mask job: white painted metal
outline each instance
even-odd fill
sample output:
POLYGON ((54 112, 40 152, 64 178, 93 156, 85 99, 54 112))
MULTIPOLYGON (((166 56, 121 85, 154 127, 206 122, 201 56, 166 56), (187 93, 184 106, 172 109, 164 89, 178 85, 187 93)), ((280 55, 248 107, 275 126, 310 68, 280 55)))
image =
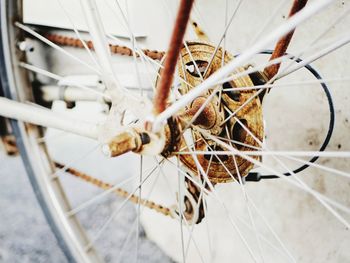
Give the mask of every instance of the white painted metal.
MULTIPOLYGON (((285 186, 282 182, 259 183, 259 185, 247 185, 247 190, 252 194, 252 198, 258 202, 269 223, 275 227, 282 238, 287 241, 287 247, 291 249, 293 255, 297 256, 303 262, 320 262, 326 260, 344 262, 349 258, 348 241, 348 233, 340 227, 319 207, 317 203, 299 192, 295 193, 291 187, 285 186)), ((289 112, 278 101, 288 101, 283 99, 283 92, 276 90, 266 99, 267 111, 271 108, 276 112, 272 114, 274 121, 267 121, 269 129, 273 128, 278 133, 273 133, 278 150, 289 149, 284 146, 293 147, 293 144, 297 144, 297 149, 303 149, 304 145, 308 146, 309 141, 317 141, 323 136, 319 130, 306 130, 302 140, 297 140, 300 136, 290 120, 294 118, 302 118, 305 123, 297 128, 301 130, 309 127, 308 124, 322 120, 327 113, 319 112, 310 117, 298 112, 289 112), (278 123, 284 123, 287 127, 280 127, 278 123), (291 130, 296 132, 295 137, 291 136, 291 130), (275 100, 271 103, 273 96, 275 100)), ((235 243, 230 236, 230 229, 225 228, 223 223, 225 214, 217 208, 212 199, 208 198, 210 209, 209 225, 211 229, 215 252, 212 262, 230 262, 234 259, 239 262, 246 262, 245 251, 240 247, 239 240, 235 243)), ((178 247, 179 240, 178 222, 174 222, 167 218, 156 215, 150 210, 143 214, 143 221, 148 235, 170 255, 181 261, 181 256, 178 247)), ((340 200, 348 200, 348 193, 337 194, 346 188, 342 182, 325 173, 311 171, 306 174, 312 185, 316 190, 340 197, 340 200)), ((345 134, 339 133, 334 137, 332 147, 336 147, 334 143, 341 141, 344 149, 348 144, 348 124, 342 123, 347 114, 346 98, 348 91, 334 91, 339 106, 344 112, 340 114, 338 126, 344 127, 345 134)), ((217 187, 220 194, 234 206, 233 215, 238 217, 244 214, 244 200, 240 200, 240 195, 234 185, 230 184, 217 187)), ((194 235, 205 257, 208 251, 206 244, 206 231, 205 224, 200 224, 194 231, 194 235)), ((151 197, 155 200, 161 200, 168 204, 169 190, 166 185, 159 184, 156 194, 151 197)), ((336 63, 340 56, 335 56, 333 63, 335 69, 325 77, 338 76, 337 72, 343 69, 345 74, 348 70, 347 63, 336 63)), ((176 169, 172 166, 165 167, 167 180, 177 179, 176 169)), ((333 162, 345 170, 349 170, 348 162, 336 161, 324 158, 326 166, 333 162)), ((61 149, 59 156, 65 155, 67 147, 57 142, 53 148, 57 151, 61 149)), ((187 262, 198 262, 198 257, 195 250, 192 246, 194 252, 188 256, 187 262)), ((273 257, 274 253, 266 249, 266 257, 276 259, 268 262, 281 262, 280 257, 273 257)), ((306 103, 313 106, 320 102, 318 97, 316 101, 310 96, 306 103)), ((119 164, 118 170, 127 174, 131 168, 119 164)), ((76 138, 69 135, 65 140, 67 144, 71 141, 79 145, 76 138)), ((99 170, 95 164, 87 165, 83 168, 99 170)), ((158 35, 155 42, 160 44, 164 37, 158 35)), ((243 219, 241 226, 244 232, 250 232, 245 227, 243 219)), ((66 65, 63 60, 61 71, 66 71, 66 65)), ((288 94, 291 99, 302 93, 288 94)), ((325 67, 322 63, 318 65, 323 73, 325 67)), ((126 166, 131 166, 134 162, 126 162, 126 166)), ((324 25, 320 21, 315 28, 324 25)), ((148 165, 153 165, 152 160, 148 160, 148 165)), ((106 165, 107 169, 113 169, 114 167, 106 165)), ((123 64, 117 69, 122 70, 123 64)), ((71 150, 79 153, 78 149, 71 150)), ((220 26, 217 20, 215 25, 220 26)), ((286 104, 294 109, 293 105, 286 104)), ((203 3, 209 5, 210 1, 203 3)), ((271 4, 266 2, 266 7, 271 4)), ((85 145, 85 140, 80 145, 85 145)), ((142 189, 147 190, 147 185, 142 189)), ((309 94, 307 90, 303 94, 309 94)), ((184 236, 186 241, 188 236, 184 236)), ((157 21, 161 18, 157 17, 157 21)))
POLYGON ((90 34, 93 40, 94 48, 98 58, 98 61, 102 69, 101 76, 112 98, 112 102, 117 104, 124 99, 124 93, 121 85, 113 69, 111 58, 111 54, 107 40, 106 35, 95 0, 89 0, 83 1, 81 3, 85 13, 89 29, 90 34))
POLYGON ((336 50, 349 43, 350 41, 350 35, 347 35, 337 41, 331 45, 318 52, 310 57, 304 59, 303 62, 297 64, 292 67, 285 72, 281 74, 278 78, 282 78, 287 75, 292 73, 301 68, 324 56, 336 50))
POLYGON ((98 125, 84 121, 66 114, 59 113, 43 108, 35 106, 17 102, 6 98, 0 97, 0 115, 9 118, 15 119, 26 122, 46 127, 49 127, 58 129, 76 134, 94 139, 98 139, 98 125))
POLYGON ((54 101, 57 100, 63 100, 68 102, 85 101, 102 101, 101 96, 100 96, 95 93, 91 91, 85 90, 75 87, 68 87, 53 85, 47 85, 40 88, 43 93, 43 99, 48 102, 54 101))
POLYGON ((166 120, 170 117, 174 115, 197 97, 199 96, 209 89, 215 86, 217 82, 231 73, 238 67, 242 66, 253 56, 265 48, 269 44, 274 41, 276 41, 284 35, 309 18, 314 14, 318 12, 334 1, 330 0, 320 0, 309 5, 295 15, 268 35, 250 47, 238 57, 217 71, 195 88, 182 97, 178 102, 173 104, 155 118, 153 128, 156 131, 160 126, 165 124, 166 120))
POLYGON ((113 133, 116 133, 119 125, 120 127, 120 115, 126 110, 130 110, 138 118, 145 118, 145 116, 151 112, 151 103, 148 98, 129 93, 121 84, 115 70, 112 65, 111 55, 107 39, 107 35, 104 29, 98 9, 97 5, 95 0, 88 0, 86 1, 82 1, 82 5, 84 9, 89 27, 91 36, 93 40, 95 52, 96 52, 100 66, 102 70, 101 77, 106 87, 111 98, 112 108, 109 115, 109 119, 105 124, 103 130, 109 130, 110 132, 103 133, 100 139, 103 141, 108 141, 113 133))

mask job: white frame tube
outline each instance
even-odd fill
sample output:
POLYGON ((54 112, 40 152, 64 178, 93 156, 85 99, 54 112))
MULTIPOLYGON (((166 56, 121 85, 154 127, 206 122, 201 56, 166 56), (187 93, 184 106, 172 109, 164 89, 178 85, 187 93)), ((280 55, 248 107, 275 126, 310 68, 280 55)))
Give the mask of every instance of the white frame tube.
POLYGON ((90 123, 61 113, 55 112, 51 110, 15 101, 2 97, 0 97, 0 115, 4 117, 26 122, 45 127, 55 128, 72 133, 97 140, 98 138, 98 131, 99 129, 97 124, 90 123))
POLYGON ((41 89, 43 100, 49 102, 57 100, 62 100, 67 102, 86 101, 91 101, 98 102, 109 101, 111 100, 107 99, 104 100, 102 96, 92 91, 94 90, 82 90, 81 88, 72 86, 65 87, 54 85, 46 85, 41 87, 41 89))
POLYGON ((236 58, 210 76, 210 77, 186 94, 177 102, 173 104, 155 118, 153 124, 153 131, 158 131, 161 126, 165 124, 167 119, 174 115, 197 97, 199 96, 209 89, 215 86, 220 80, 233 72, 237 68, 243 65, 253 56, 261 51, 269 44, 274 41, 276 41, 313 15, 335 1, 332 0, 319 0, 307 6, 289 19, 283 24, 277 28, 263 39, 259 41, 236 58))
MULTIPOLYGON (((165 123, 168 118, 174 115, 180 110, 204 92, 215 85, 219 80, 228 75, 236 68, 242 65, 255 54, 260 51, 270 43, 277 40, 284 35, 311 16, 333 2, 333 0, 320 0, 306 7, 291 18, 262 40, 258 42, 211 76, 176 102, 155 118, 153 127, 155 132, 165 123)), ((98 125, 89 123, 69 116, 60 114, 47 109, 37 107, 3 98, 0 98, 0 115, 10 118, 16 119, 42 126, 55 128, 91 138, 98 139, 98 125)), ((90 32, 93 38, 96 52, 97 52, 107 86, 115 102, 122 100, 125 95, 125 90, 120 86, 114 74, 108 46, 101 21, 99 17, 95 0, 85 0, 83 5, 89 22, 90 32)))

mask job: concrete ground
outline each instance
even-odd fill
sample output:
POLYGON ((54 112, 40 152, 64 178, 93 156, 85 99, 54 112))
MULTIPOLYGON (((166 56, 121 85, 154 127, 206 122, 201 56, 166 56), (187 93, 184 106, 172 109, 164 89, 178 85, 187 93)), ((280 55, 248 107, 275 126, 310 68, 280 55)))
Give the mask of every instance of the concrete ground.
MULTIPOLYGON (((53 234, 43 215, 35 197, 21 161, 20 157, 9 157, 0 151, 0 258, 0 262, 9 263, 42 263, 46 262, 55 263, 65 263, 66 259, 59 247, 53 234)), ((119 218, 119 223, 124 226, 118 229, 118 235, 104 241, 102 246, 108 247, 109 251, 105 256, 106 262, 116 262, 120 251, 125 244, 125 240, 131 227, 135 217, 135 211, 133 206, 129 206, 127 209, 123 209, 123 213, 119 218)), ((138 262, 171 262, 159 248, 145 237, 143 230, 140 231, 138 262)), ((133 262, 135 259, 134 253, 135 245, 135 238, 131 238, 126 247, 123 253, 123 259, 119 262, 133 262)), ((102 217, 102 211, 107 212, 110 208, 111 201, 103 203, 103 207, 99 207, 100 219, 94 222, 98 224, 102 217)))
POLYGON ((57 244, 56 240, 52 233, 50 228, 47 223, 38 204, 26 175, 21 159, 18 157, 7 157, 2 151, 0 154, 0 178, 1 182, 0 201, 0 262, 65 262, 65 258, 57 244))

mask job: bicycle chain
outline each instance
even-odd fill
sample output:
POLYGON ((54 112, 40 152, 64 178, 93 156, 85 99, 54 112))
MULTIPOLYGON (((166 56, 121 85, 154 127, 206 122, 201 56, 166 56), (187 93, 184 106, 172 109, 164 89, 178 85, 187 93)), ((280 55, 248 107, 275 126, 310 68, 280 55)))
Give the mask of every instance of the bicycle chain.
MULTIPOLYGON (((66 36, 58 34, 44 33, 43 36, 47 38, 50 41, 58 45, 65 46, 67 46, 79 48, 84 48, 84 46, 81 40, 77 38, 71 37, 66 36)), ((110 44, 110 50, 113 54, 117 54, 129 56, 133 56, 133 50, 125 46, 115 45, 110 44)), ((165 53, 164 51, 151 50, 147 49, 142 49, 143 53, 147 56, 155 60, 160 60, 164 57, 165 53)), ((86 44, 89 49, 93 50, 93 42, 89 40, 83 40, 86 44)), ((139 56, 139 53, 135 55, 139 56)))
MULTIPOLYGON (((136 204, 140 204, 166 216, 173 218, 175 218, 174 209, 157 204, 155 202, 140 198, 138 195, 132 194, 121 188, 116 188, 113 192, 119 196, 125 198, 129 197, 129 201, 136 204)), ((60 169, 64 169, 64 171, 85 181, 105 190, 111 189, 114 186, 110 184, 86 174, 73 168, 67 167, 63 165, 56 162, 55 166, 60 169)), ((79 48, 85 48, 81 40, 77 38, 56 34, 45 33, 43 35, 49 40, 57 45, 74 47, 79 48)), ((122 55, 133 56, 133 51, 129 48, 125 46, 114 45, 110 44, 110 49, 112 53, 122 55)), ((143 53, 147 56, 155 60, 161 60, 164 56, 166 52, 154 50, 142 49, 143 53)), ((89 49, 93 50, 93 45, 92 41, 83 40, 86 44, 89 49)), ((204 216, 201 212, 200 215, 193 221, 198 224, 204 216)), ((187 204, 185 201, 186 210, 190 210, 194 206, 187 201, 187 204)), ((188 193, 191 195, 198 195, 192 191, 188 193)), ((189 212, 187 216, 190 220, 189 212)), ((173 148, 170 152, 174 152, 173 148)))
MULTIPOLYGON (((128 200, 135 204, 140 204, 166 216, 171 216, 169 217, 174 218, 172 211, 172 209, 168 208, 149 200, 143 199, 138 196, 134 194, 131 194, 127 191, 121 188, 116 188, 113 192, 119 196, 125 198, 129 198, 128 200)), ((59 169, 63 169, 63 171, 83 180, 84 181, 92 184, 102 189, 108 190, 114 186, 101 180, 86 174, 73 168, 67 167, 62 164, 55 162, 55 167, 59 169)))

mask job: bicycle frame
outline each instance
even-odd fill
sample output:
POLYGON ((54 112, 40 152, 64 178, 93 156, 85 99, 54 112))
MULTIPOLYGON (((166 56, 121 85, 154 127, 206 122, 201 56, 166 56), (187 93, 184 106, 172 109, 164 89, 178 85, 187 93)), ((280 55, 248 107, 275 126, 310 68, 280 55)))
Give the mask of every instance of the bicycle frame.
MULTIPOLYGON (((148 120, 153 120, 153 132, 159 131, 164 125, 167 119, 174 115, 197 97, 212 87, 223 78, 227 76, 236 68, 242 66, 255 54, 262 50, 269 44, 277 40, 306 20, 333 2, 332 0, 320 0, 306 7, 276 29, 270 34, 245 51, 238 57, 216 72, 169 107, 157 116, 152 116, 151 111, 144 111, 148 102, 127 92, 119 83, 114 73, 110 59, 110 55, 104 31, 101 22, 96 14, 96 7, 94 1, 85 1, 84 8, 89 21, 89 26, 98 58, 101 66, 102 76, 112 101, 112 105, 116 105, 120 112, 126 107, 138 117, 145 119, 146 115, 148 120), (139 103, 143 100, 144 103, 138 104, 136 108, 134 103, 139 103), (144 108, 139 106, 144 104, 144 108), (128 100, 133 101, 130 104, 128 100)), ((5 98, 0 98, 0 115, 41 126, 54 128, 91 138, 98 139, 99 135, 99 125, 81 120, 45 109, 19 102, 15 102, 5 98)))

